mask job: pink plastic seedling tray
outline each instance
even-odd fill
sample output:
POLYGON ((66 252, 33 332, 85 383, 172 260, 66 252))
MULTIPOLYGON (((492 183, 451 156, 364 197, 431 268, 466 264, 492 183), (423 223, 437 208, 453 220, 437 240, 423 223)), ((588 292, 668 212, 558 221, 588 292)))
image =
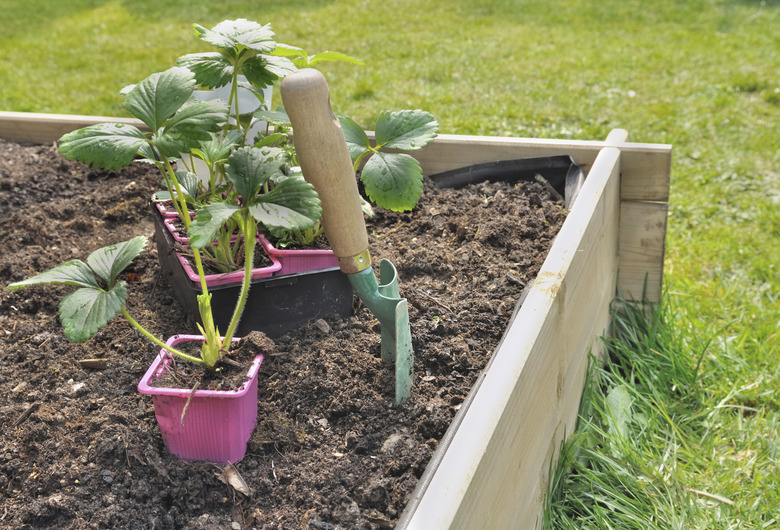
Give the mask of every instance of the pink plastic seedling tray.
MULTIPOLYGON (((282 269, 282 264, 277 257, 271 254, 268 250, 273 250, 273 248, 264 236, 258 234, 257 241, 271 261, 271 264, 267 266, 253 269, 251 278, 252 280, 271 277, 282 269)), ((239 283, 243 281, 244 273, 243 269, 227 273, 209 274, 205 276, 209 286, 219 286, 229 284, 239 283)), ((189 258, 177 252, 176 256, 190 281, 196 284, 200 284, 200 279, 189 258)), ((179 232, 174 228, 174 219, 165 219, 164 224, 171 234, 175 241, 184 246, 188 244, 189 238, 181 236, 179 232)))
MULTIPOLYGON (((285 275, 337 267, 338 261, 332 250, 326 249, 298 250, 278 249, 264 236, 259 234, 257 240, 272 262, 270 266, 257 269, 253 273, 253 279, 285 275)), ((208 275, 207 280, 212 285, 221 285, 243 280, 243 271, 237 271, 226 275, 208 275)), ((164 218, 164 224, 176 242, 186 246, 190 238, 182 236, 175 224, 177 217, 164 218)), ((197 275, 188 259, 178 256, 191 282, 200 282, 197 275)))
POLYGON ((277 276, 330 268, 338 266, 338 261, 332 250, 295 250, 277 249, 268 242, 268 248, 266 248, 266 252, 272 259, 276 258, 281 264, 281 269, 273 275, 277 276))

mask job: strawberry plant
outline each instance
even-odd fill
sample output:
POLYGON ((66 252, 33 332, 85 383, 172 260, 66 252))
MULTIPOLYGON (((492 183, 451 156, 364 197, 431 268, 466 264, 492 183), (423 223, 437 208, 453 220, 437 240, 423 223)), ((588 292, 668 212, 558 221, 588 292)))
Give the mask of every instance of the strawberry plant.
POLYGON ((363 165, 360 176, 369 199, 381 207, 395 211, 404 211, 413 209, 419 200, 422 190, 422 172, 418 162, 410 155, 401 151, 409 151, 421 149, 431 143, 437 137, 439 125, 431 113, 420 110, 403 110, 397 112, 385 111, 378 118, 375 127, 375 145, 372 144, 362 127, 348 117, 339 118, 354 165, 355 173, 363 165))

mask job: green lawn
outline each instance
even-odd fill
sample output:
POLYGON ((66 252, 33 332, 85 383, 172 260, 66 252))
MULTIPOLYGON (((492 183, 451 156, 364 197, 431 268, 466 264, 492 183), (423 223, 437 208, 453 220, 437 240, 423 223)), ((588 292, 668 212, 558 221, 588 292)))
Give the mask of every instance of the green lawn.
MULTIPOLYGON (((342 64, 325 65, 335 110, 367 126, 383 109, 422 108, 438 116, 442 133, 588 139, 602 139, 615 127, 628 129, 632 141, 674 144, 674 156, 665 275, 666 297, 663 326, 673 338, 655 349, 692 366, 703 352, 702 363, 688 380, 689 389, 661 397, 682 400, 690 407, 667 424, 685 423, 686 429, 672 429, 662 448, 666 473, 647 474, 677 486, 672 497, 652 496, 674 515, 658 527, 703 528, 765 528, 780 526, 779 382, 780 366, 780 141, 780 4, 777 0, 599 1, 551 0, 349 1, 329 0, 219 2, 152 0, 31 0, 4 5, 0 50, 0 110, 125 116, 116 91, 170 65, 181 54, 205 50, 190 28, 193 21, 209 27, 225 18, 243 18, 272 23, 279 41, 304 47, 312 53, 329 49, 363 58, 365 68, 342 64)), ((627 527, 615 521, 591 524, 593 528, 627 527)))

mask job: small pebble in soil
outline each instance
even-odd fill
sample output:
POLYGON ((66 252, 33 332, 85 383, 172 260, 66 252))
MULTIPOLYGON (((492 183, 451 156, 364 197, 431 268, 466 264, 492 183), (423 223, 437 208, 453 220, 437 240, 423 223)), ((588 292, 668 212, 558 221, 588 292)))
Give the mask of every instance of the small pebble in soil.
POLYGON ((331 329, 329 325, 326 321, 322 319, 319 319, 314 322, 315 326, 321 331, 326 334, 330 333, 331 329))

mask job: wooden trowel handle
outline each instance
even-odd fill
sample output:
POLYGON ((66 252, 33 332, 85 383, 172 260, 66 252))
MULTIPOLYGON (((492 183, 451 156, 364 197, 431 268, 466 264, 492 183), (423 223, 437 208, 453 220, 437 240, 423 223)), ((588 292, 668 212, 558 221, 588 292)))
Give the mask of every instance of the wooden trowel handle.
POLYGON ((323 212, 323 225, 330 245, 339 261, 341 270, 349 275, 370 267, 371 262, 368 253, 368 240, 354 171, 342 129, 330 106, 329 91, 325 78, 319 71, 309 68, 296 71, 288 76, 281 82, 281 95, 285 109, 291 121, 295 147, 304 178, 314 186, 321 200, 323 212))

